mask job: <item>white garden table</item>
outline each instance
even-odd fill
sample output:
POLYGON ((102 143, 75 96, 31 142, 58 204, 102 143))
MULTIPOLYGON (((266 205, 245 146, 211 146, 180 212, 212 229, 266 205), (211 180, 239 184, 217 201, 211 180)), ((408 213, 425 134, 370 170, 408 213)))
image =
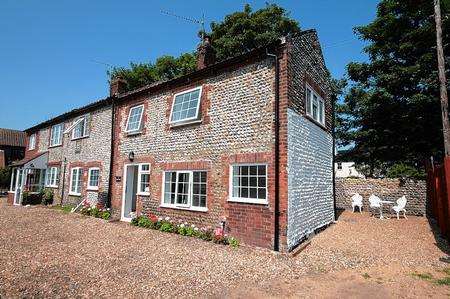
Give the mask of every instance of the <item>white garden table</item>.
POLYGON ((384 200, 380 200, 380 219, 389 219, 388 217, 384 217, 383 214, 383 204, 393 204, 396 202, 384 200))

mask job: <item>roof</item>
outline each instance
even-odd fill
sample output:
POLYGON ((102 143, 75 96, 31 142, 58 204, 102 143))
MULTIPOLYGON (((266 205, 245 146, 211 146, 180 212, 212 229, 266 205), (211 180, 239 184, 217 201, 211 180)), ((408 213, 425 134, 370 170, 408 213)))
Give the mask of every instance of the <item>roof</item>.
MULTIPOLYGON (((75 109, 38 124, 25 130, 27 132, 31 132, 61 122, 65 120, 87 112, 92 111, 104 106, 111 105, 113 101, 121 101, 133 96, 143 93, 149 92, 178 84, 188 83, 193 80, 203 78, 214 75, 217 72, 242 62, 254 60, 256 58, 266 55, 269 50, 272 51, 284 43, 283 40, 285 38, 281 38, 269 44, 249 51, 249 52, 216 63, 207 67, 173 79, 169 80, 155 82, 137 89, 121 94, 117 98, 113 97, 108 97, 88 105, 75 109)), ((315 32, 314 29, 306 30, 302 31, 297 35, 301 35, 315 32)))
POLYGON ((32 155, 21 160, 12 162, 11 165, 14 166, 21 166, 43 155, 47 154, 46 150, 45 152, 35 153, 37 154, 32 155))
POLYGON ((25 132, 32 132, 37 130, 43 128, 53 125, 68 119, 79 115, 85 113, 95 110, 102 107, 110 105, 112 102, 112 98, 108 96, 107 98, 101 99, 87 105, 69 111, 60 115, 38 124, 25 130, 25 132))
POLYGON ((13 146, 21 147, 25 147, 26 133, 22 131, 14 130, 10 129, 0 128, 0 145, 13 146))

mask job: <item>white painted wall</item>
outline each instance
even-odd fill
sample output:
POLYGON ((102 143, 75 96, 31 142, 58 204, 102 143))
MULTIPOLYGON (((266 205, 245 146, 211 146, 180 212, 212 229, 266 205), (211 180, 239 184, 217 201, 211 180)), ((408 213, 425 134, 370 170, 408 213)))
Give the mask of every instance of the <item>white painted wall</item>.
POLYGON ((365 176, 357 171, 354 162, 336 162, 334 166, 336 179, 337 178, 343 178, 352 177, 365 178, 365 176))
POLYGON ((333 184, 332 165, 332 136, 316 124, 292 110, 288 108, 288 213, 287 242, 288 249, 291 249, 299 243, 305 237, 316 229, 326 225, 335 220, 334 219, 333 184))

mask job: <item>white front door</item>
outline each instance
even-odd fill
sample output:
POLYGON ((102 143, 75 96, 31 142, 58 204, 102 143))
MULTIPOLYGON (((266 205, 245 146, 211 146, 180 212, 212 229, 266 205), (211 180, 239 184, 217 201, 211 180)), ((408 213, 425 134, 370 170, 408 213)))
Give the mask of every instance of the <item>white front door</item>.
POLYGON ((139 168, 138 164, 127 164, 124 168, 124 182, 123 186, 124 190, 123 193, 122 206, 121 221, 131 221, 132 217, 131 214, 136 212, 137 187, 138 179, 138 168, 139 168))
POLYGON ((17 170, 15 186, 14 203, 12 204, 16 205, 20 205, 22 192, 23 186, 23 180, 24 178, 23 171, 24 173, 23 169, 19 168, 17 170))

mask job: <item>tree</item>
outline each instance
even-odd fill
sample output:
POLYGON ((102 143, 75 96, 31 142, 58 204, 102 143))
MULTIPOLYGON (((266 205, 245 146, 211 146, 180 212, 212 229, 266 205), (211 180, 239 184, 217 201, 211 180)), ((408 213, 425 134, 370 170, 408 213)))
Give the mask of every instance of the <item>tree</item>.
POLYGON ((247 52, 252 49, 262 46, 274 41, 280 37, 299 32, 300 28, 297 21, 291 19, 285 9, 275 4, 266 4, 266 7, 253 12, 250 5, 246 4, 242 12, 236 12, 226 16, 222 22, 212 22, 211 27, 212 31, 211 35, 212 39, 212 44, 216 50, 218 60, 222 60, 247 52))
POLYGON ((8 189, 10 186, 11 173, 11 169, 8 167, 6 168, 0 168, 0 189, 8 189))
MULTIPOLYGON (((236 12, 226 16, 222 22, 211 22, 211 30, 212 44, 216 51, 218 61, 233 57, 248 51, 256 47, 262 46, 274 41, 279 37, 295 33, 300 31, 298 22, 290 18, 285 9, 275 4, 268 4, 263 8, 253 12, 250 5, 246 4, 242 12, 236 12)), ((130 90, 161 80, 167 80, 193 72, 196 68, 196 52, 191 53, 185 53, 176 58, 172 56, 165 55, 157 59, 155 63, 130 63, 130 67, 114 67, 108 74, 110 80, 116 77, 121 77, 127 81, 127 89, 130 90)))
MULTIPOLYGON (((364 50, 369 55, 369 62, 365 63, 352 62, 347 66, 348 76, 351 81, 343 100, 337 107, 339 123, 338 136, 340 145, 352 147, 348 153, 355 161, 369 165, 372 173, 378 167, 388 168, 393 165, 400 162, 420 169, 423 162, 431 156, 441 157, 443 152, 442 125, 440 116, 439 89, 437 70, 435 27, 433 16, 433 0, 382 0, 378 5, 376 19, 367 25, 355 28, 355 32, 360 38, 368 43, 364 50)), ((448 16, 443 22, 443 28, 447 28, 443 36, 445 47, 444 51, 447 62, 449 58, 450 20, 448 16)), ((443 16, 449 14, 450 0, 442 1, 443 16)))

